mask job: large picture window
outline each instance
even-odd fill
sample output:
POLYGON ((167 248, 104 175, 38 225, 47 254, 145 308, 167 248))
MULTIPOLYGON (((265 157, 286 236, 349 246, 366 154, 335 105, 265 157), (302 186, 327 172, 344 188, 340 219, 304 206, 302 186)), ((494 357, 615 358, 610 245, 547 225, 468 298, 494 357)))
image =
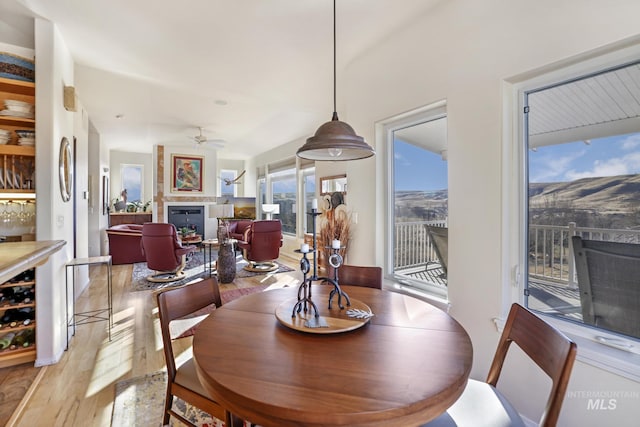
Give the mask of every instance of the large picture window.
POLYGON ((270 174, 271 189, 272 199, 272 203, 280 205, 279 214, 274 214, 272 219, 280 219, 282 224, 282 232, 288 234, 296 235, 296 188, 297 188, 295 167, 291 169, 287 169, 270 174))
POLYGON ((136 164, 121 164, 121 178, 122 188, 127 191, 127 202, 143 202, 144 198, 143 178, 144 176, 144 166, 136 164))
POLYGON ((606 70, 530 91, 524 93, 524 111, 527 191, 526 204, 526 243, 527 271, 525 287, 525 302, 530 309, 616 335, 634 339, 640 338, 640 210, 640 67, 637 63, 606 70))
POLYGON ((387 264, 394 279, 403 285, 422 292, 428 292, 442 297, 446 297, 448 248, 448 181, 446 125, 447 121, 444 108, 436 108, 413 118, 409 123, 402 121, 389 125, 389 163, 392 185, 390 189, 389 212, 391 219, 389 223, 387 264))

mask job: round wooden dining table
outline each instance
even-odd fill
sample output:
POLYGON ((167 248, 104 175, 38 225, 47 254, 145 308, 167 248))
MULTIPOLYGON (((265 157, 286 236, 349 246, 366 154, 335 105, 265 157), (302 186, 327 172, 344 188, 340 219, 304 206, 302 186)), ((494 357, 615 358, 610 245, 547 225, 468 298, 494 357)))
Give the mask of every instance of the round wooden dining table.
MULTIPOLYGON (((464 390, 472 364, 472 345, 468 335, 461 325, 445 312, 421 300, 394 292, 362 287, 342 286, 351 300, 365 303, 374 315, 360 327, 346 332, 334 333, 314 328, 307 331, 294 329, 278 320, 275 314, 286 301, 297 301, 298 287, 275 289, 248 295, 224 305, 202 321, 196 330, 193 343, 193 354, 199 378, 202 384, 220 404, 238 417, 266 427, 301 426, 418 426, 438 416, 454 403, 464 390)), ((334 286, 314 284, 312 300, 318 307, 321 316, 331 316, 328 306, 328 295, 334 286)), ((295 315, 312 317, 311 311, 295 315)), ((333 310, 339 309, 334 296, 333 310)))

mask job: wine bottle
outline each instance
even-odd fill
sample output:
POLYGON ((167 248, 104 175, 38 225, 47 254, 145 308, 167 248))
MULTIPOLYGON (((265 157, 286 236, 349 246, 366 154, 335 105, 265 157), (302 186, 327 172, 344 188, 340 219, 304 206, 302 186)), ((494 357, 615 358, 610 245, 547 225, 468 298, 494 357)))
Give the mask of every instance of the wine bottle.
POLYGON ((17 310, 16 316, 16 320, 21 321, 27 320, 28 319, 33 320, 35 317, 35 311, 33 307, 24 307, 26 308, 21 308, 17 310))
POLYGON ((0 350, 2 350, 8 348, 11 344, 13 340, 16 335, 17 334, 13 332, 9 332, 0 338, 0 350))
POLYGON ((16 320, 17 310, 15 309, 8 309, 10 310, 6 310, 4 314, 0 320, 3 323, 7 324, 15 320, 16 320))
POLYGON ((33 329, 26 329, 19 332, 13 340, 13 345, 17 347, 27 347, 33 343, 35 334, 33 329))
POLYGON ((31 288, 27 288, 22 294, 20 298, 21 302, 25 304, 33 303, 35 298, 35 293, 33 289, 31 288))
POLYGON ((3 288, 0 292, 0 306, 9 305, 11 301, 14 297, 14 290, 11 286, 7 288, 3 288))

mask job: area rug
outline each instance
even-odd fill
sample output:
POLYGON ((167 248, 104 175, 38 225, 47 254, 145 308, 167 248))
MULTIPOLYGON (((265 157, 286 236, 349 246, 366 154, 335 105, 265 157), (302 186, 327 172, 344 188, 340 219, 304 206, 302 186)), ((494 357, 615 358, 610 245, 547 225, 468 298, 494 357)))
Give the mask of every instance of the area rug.
MULTIPOLYGON (((167 380, 167 372, 162 371, 121 381, 115 384, 115 398, 113 407, 111 427, 134 426, 162 426, 163 411, 167 380)), ((225 425, 223 421, 212 417, 208 414, 186 403, 180 399, 174 398, 173 409, 181 414, 188 420, 200 427, 221 427, 225 425)), ((169 425, 173 427, 185 426, 178 420, 171 416, 169 425)))
MULTIPOLYGON (((177 281, 165 283, 156 283, 146 280, 146 277, 154 273, 154 271, 147 268, 146 262, 136 263, 133 264, 132 280, 132 291, 139 291, 154 290, 182 285, 197 279, 209 277, 209 273, 204 271, 204 257, 202 252, 196 252, 188 259, 185 271, 185 278, 177 281)), ((277 261, 278 269, 271 272, 250 272, 243 269, 248 263, 243 259, 238 259, 236 263, 236 277, 240 278, 244 278, 268 274, 275 274, 293 271, 293 269, 277 261)))

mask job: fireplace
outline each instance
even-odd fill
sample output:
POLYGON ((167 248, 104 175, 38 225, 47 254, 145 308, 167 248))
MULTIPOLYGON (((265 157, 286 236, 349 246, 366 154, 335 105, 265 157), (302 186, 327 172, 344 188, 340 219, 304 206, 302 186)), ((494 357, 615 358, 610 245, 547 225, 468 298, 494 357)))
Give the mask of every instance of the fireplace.
POLYGON ((204 206, 168 206, 168 222, 174 224, 178 230, 184 227, 195 230, 197 234, 204 235, 204 206))

